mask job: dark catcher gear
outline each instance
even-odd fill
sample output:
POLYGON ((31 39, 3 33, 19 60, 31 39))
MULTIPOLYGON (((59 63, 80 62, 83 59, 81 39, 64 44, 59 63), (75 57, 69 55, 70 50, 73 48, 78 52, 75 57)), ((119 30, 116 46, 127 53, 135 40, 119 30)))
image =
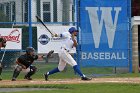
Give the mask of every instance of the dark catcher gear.
POLYGON ((34 75, 37 70, 37 68, 31 64, 35 61, 33 60, 37 60, 38 59, 38 55, 33 55, 35 54, 31 55, 30 56, 30 52, 34 52, 35 51, 34 48, 30 47, 29 46, 26 50, 26 54, 22 55, 18 58, 16 62, 17 64, 16 68, 15 69, 13 74, 12 81, 15 81, 18 76, 22 70, 22 69, 26 69, 29 68, 30 69, 28 73, 25 75, 24 79, 31 80, 32 80, 31 75, 32 77, 33 73, 34 75))

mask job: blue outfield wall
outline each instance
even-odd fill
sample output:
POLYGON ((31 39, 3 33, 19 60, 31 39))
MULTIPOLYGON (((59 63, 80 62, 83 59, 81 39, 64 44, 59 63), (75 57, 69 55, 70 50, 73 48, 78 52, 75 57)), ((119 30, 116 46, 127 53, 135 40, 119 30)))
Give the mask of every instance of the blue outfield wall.
POLYGON ((80 30, 81 28, 80 39, 81 50, 80 57, 81 57, 80 64, 82 66, 103 66, 122 67, 126 67, 130 66, 132 57, 131 54, 131 49, 130 43, 132 43, 132 41, 130 39, 131 30, 130 29, 130 21, 131 15, 130 10, 131 12, 130 6, 128 2, 130 2, 130 0, 80 0, 80 30))

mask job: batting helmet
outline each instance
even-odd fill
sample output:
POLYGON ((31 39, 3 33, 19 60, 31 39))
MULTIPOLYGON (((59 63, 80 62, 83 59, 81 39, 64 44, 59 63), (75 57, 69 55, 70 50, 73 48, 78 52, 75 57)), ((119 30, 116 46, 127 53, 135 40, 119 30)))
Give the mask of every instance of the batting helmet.
POLYGON ((26 49, 26 53, 29 54, 32 52, 34 52, 36 50, 32 47, 27 47, 26 49))
POLYGON ((75 27, 71 27, 69 30, 70 34, 72 34, 74 32, 78 32, 78 31, 75 27))

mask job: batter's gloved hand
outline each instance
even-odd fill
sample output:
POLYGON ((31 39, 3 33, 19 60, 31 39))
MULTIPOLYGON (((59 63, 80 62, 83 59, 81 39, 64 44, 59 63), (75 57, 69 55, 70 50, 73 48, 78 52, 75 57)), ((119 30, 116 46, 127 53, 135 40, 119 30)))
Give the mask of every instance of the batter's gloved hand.
POLYGON ((57 34, 53 34, 52 37, 57 37, 58 35, 57 34))

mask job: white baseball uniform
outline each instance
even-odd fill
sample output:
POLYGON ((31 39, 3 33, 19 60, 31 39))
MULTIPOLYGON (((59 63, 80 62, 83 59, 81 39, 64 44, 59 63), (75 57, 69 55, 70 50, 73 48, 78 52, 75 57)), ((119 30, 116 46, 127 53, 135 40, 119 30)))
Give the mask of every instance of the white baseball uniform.
POLYGON ((74 32, 77 31, 74 27, 73 27, 69 29, 69 32, 65 32, 61 34, 60 35, 61 38, 63 38, 62 46, 60 51, 59 54, 59 63, 58 67, 53 69, 53 70, 50 71, 43 75, 45 75, 45 80, 48 80, 48 76, 55 73, 62 71, 63 71, 66 65, 66 63, 70 64, 73 68, 76 73, 78 73, 82 80, 91 80, 91 78, 86 77, 81 71, 78 66, 76 62, 73 58, 69 53, 69 51, 71 51, 73 47, 77 45, 75 39, 73 42, 72 37, 72 35, 70 34, 76 35, 78 34, 74 32))
POLYGON ((65 68, 66 64, 67 63, 72 66, 78 65, 77 64, 76 62, 71 55, 69 53, 70 50, 72 50, 74 42, 73 42, 71 34, 69 32, 65 32, 59 35, 61 36, 59 37, 63 38, 61 50, 59 52, 59 62, 58 69, 61 71, 65 68))

